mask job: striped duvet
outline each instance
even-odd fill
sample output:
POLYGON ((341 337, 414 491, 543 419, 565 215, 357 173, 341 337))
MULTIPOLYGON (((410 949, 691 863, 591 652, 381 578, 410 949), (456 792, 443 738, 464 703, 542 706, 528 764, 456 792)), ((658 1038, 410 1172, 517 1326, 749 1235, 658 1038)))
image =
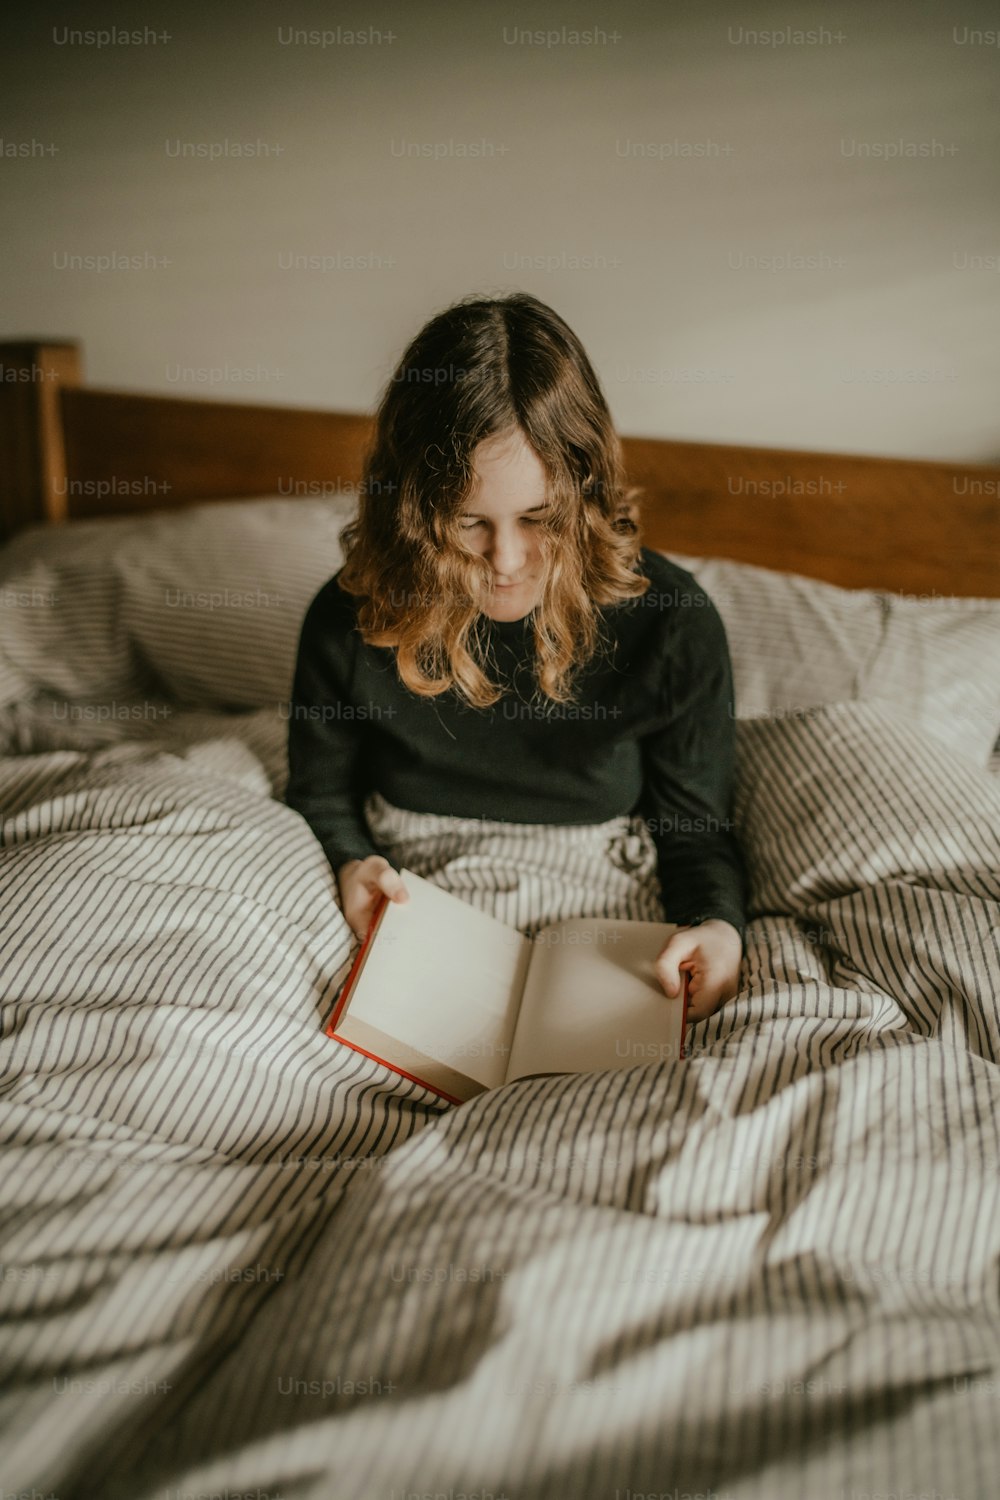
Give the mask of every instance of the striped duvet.
MULTIPOLYGON (((723 1500, 856 1500, 885 1495, 982 1500, 997 1494, 1000 1369, 1000 1070, 1000 782, 886 707, 857 701, 739 723, 738 826, 752 876, 750 921, 740 997, 694 1029, 687 1063, 520 1081, 454 1110, 321 1034, 351 947, 324 857, 303 821, 281 803, 285 724, 276 710, 223 715, 146 701, 134 717, 60 719, 53 705, 19 709, 11 751, 0 763, 2 1306, 0 1493, 137 1500, 212 1496, 557 1500, 708 1496, 723 1500)), ((578 910, 658 916, 648 844, 638 822, 553 831, 416 816, 373 799, 369 815, 397 859, 523 929, 578 910)))

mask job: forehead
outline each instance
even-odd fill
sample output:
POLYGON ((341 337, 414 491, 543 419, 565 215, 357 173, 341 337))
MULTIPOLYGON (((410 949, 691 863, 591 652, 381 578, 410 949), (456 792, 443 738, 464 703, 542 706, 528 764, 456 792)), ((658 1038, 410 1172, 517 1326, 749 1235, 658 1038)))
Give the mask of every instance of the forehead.
POLYGON ((473 455, 474 485, 463 510, 480 514, 527 510, 545 502, 547 498, 547 478, 545 468, 520 431, 516 428, 513 432, 488 439, 478 446, 473 455))

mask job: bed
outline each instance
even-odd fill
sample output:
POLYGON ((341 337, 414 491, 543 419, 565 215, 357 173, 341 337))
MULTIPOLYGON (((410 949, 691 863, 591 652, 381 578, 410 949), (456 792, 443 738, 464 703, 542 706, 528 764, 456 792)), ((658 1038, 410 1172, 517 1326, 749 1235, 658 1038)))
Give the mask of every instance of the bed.
POLYGON ((687 1061, 517 1082, 455 1109, 321 1033, 353 948, 321 848, 282 799, 287 702, 298 627, 310 597, 339 564, 339 532, 354 507, 369 424, 365 416, 126 394, 87 387, 78 344, 41 340, 0 346, 0 910, 3 1492, 140 1500, 157 1496, 449 1497, 789 1500, 898 1495, 980 1500, 996 1495, 1000 1322, 1000 756, 1000 468, 626 438, 628 474, 644 491, 644 536, 708 589, 724 617, 734 663, 739 769, 735 814, 752 886, 740 995, 692 1031, 687 1061))

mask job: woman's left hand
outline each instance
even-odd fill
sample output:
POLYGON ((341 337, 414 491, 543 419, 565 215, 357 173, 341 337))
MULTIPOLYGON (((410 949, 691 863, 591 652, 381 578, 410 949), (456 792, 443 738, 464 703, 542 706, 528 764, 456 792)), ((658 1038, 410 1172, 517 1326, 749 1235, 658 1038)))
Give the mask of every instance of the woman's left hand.
POLYGON ((676 997, 681 991, 682 972, 690 973, 687 1018, 693 1022, 704 1019, 737 994, 743 953, 740 934, 733 925, 723 919, 709 919, 697 925, 681 927, 673 934, 657 958, 655 966, 656 976, 668 996, 676 997))

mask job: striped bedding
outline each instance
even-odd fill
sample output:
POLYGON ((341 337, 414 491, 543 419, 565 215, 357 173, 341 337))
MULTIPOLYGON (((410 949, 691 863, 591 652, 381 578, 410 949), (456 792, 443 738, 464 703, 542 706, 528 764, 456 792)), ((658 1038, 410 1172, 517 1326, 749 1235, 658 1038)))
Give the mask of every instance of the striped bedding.
MULTIPOLYGON (((323 855, 303 822, 281 803, 285 722, 273 707, 226 714, 148 698, 68 717, 53 699, 13 705, 0 771, 2 1340, 0 1490, 70 1500, 315 1497, 319 1500, 717 1496, 717 1500, 860 1500, 875 1495, 983 1500, 996 1494, 1000 1324, 1000 955, 1000 782, 886 703, 854 701, 739 721, 737 820, 753 883, 741 994, 694 1031, 686 1063, 517 1082, 454 1110, 321 1034, 351 947, 323 855)), ((398 859, 522 929, 574 910, 650 911, 652 868, 641 823, 558 831, 424 818, 372 799, 370 815, 398 859)))

